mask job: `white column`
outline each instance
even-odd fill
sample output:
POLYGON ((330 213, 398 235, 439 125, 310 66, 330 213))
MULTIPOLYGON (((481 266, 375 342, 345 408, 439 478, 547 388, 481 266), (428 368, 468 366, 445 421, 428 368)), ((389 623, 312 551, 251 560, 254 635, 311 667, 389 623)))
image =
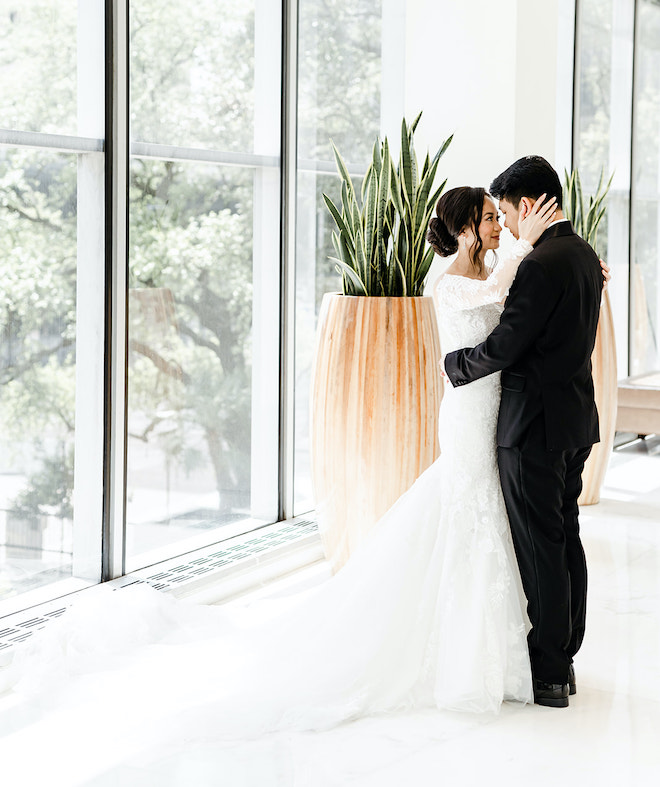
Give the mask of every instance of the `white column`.
POLYGON ((448 187, 463 185, 488 185, 491 179, 514 160, 516 105, 516 0, 502 0, 496 4, 485 0, 408 0, 406 6, 405 109, 407 117, 413 117, 423 109, 423 117, 416 137, 421 153, 428 147, 433 151, 453 132, 455 137, 440 165, 439 176, 449 178, 448 187))
MULTIPOLYGON (((555 166, 557 94, 558 88, 559 22, 559 0, 518 0, 517 5, 515 80, 515 131, 514 160, 522 156, 532 154, 542 155, 555 166)), ((568 86, 572 97, 572 81, 568 86)))
MULTIPOLYGON (((398 141, 405 104, 406 42, 406 0, 382 0, 381 55, 381 112, 380 127, 381 137, 387 136, 391 143, 398 141)), ((413 117, 407 119, 412 122, 413 117)))

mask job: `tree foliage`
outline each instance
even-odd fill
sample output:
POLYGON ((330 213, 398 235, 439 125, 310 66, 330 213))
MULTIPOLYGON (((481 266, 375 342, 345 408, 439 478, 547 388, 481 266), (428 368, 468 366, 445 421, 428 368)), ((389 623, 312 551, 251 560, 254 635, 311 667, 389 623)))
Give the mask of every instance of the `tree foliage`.
MULTIPOLYGON (((253 169, 134 157, 131 163, 129 255, 129 430, 132 440, 153 446, 186 474, 212 466, 220 510, 246 506, 250 485, 253 169)), ((20 512, 70 514, 75 413, 75 360, 76 318, 77 221, 77 163, 75 154, 0 147, 0 268, 0 421, 3 431, 2 471, 20 470, 30 481, 13 503, 20 512)), ((251 153, 254 145, 255 4, 241 0, 200 0, 194 4, 136 0, 130 4, 131 131, 135 141, 251 153)), ((301 69, 300 140, 304 156, 328 158, 331 134, 358 160, 366 150, 379 115, 380 2, 376 0, 301 2, 301 69)), ((37 0, 7 0, 0 4, 0 59, 3 124, 25 131, 77 134, 76 4, 37 0)), ((319 254, 321 278, 327 274, 328 231, 319 254)), ((320 183, 315 198, 321 207, 320 183)))

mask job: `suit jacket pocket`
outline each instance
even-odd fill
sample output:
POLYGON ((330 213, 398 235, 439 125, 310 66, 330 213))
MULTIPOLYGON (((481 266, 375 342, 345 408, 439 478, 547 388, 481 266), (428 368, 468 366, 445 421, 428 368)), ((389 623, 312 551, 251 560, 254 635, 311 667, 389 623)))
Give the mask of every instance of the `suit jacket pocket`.
POLYGON ((504 370, 503 369, 501 376, 501 384, 503 389, 515 392, 521 392, 525 390, 526 384, 526 377, 523 375, 504 370))

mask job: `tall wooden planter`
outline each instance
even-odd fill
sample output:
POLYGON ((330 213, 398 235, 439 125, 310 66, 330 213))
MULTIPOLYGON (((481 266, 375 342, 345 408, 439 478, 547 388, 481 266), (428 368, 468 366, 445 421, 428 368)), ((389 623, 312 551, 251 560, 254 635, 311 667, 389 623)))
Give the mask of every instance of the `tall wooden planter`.
POLYGON ((578 501, 579 505, 591 505, 599 502, 601 489, 612 450, 615 431, 617 408, 617 360, 612 311, 608 292, 605 291, 600 313, 595 346, 592 356, 592 370, 596 403, 599 415, 600 442, 594 446, 583 471, 583 489, 578 501))
POLYGON ((327 294, 323 300, 317 331, 317 345, 312 389, 311 442, 313 484, 325 552, 335 571, 340 568, 380 517, 438 456, 438 414, 442 393, 442 383, 439 371, 440 349, 433 300, 429 297, 370 297, 327 294))

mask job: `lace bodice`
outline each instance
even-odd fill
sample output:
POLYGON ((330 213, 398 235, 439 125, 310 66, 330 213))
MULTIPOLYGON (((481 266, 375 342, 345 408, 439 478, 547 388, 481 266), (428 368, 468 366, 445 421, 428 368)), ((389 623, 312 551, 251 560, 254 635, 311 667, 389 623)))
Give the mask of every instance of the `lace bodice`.
POLYGON ((472 279, 462 276, 445 273, 440 276, 434 287, 433 295, 436 308, 441 345, 443 354, 465 347, 472 347, 484 340, 498 324, 503 308, 502 303, 506 296, 522 259, 532 250, 532 246, 527 240, 518 240, 513 246, 510 253, 492 269, 485 280, 472 279))
POLYGON ((512 247, 509 254, 489 271, 488 277, 484 280, 472 279, 462 276, 444 273, 440 276, 434 288, 434 296, 438 308, 449 308, 453 310, 469 309, 485 304, 502 302, 506 296, 522 259, 532 251, 533 247, 529 242, 523 239, 518 239, 512 247))
POLYGON ((473 347, 483 341, 498 324, 503 308, 501 304, 494 303, 477 306, 470 309, 453 310, 448 308, 438 309, 437 315, 442 355, 466 347, 473 347))

